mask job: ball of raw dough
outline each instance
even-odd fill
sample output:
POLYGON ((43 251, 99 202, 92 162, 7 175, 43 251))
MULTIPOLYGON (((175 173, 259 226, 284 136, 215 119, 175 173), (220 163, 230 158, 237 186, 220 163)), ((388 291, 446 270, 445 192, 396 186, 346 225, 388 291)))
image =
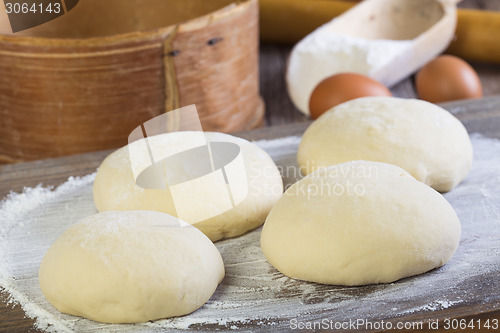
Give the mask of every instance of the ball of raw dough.
POLYGON ((307 176, 289 188, 271 211, 264 225, 261 237, 261 246, 264 254, 270 263, 283 274, 296 279, 328 284, 345 285, 358 285, 390 282, 406 277, 422 273, 445 264, 453 255, 458 245, 461 231, 459 220, 454 210, 441 194, 415 179, 404 170, 396 166, 378 162, 354 161, 324 168, 307 176))
MULTIPOLYGON (((240 235, 261 226, 269 212, 283 193, 283 184, 280 172, 267 153, 254 144, 246 140, 222 133, 205 132, 206 138, 209 142, 220 142, 235 143, 240 147, 246 175, 232 174, 228 169, 227 176, 231 184, 231 195, 245 199, 227 210, 214 213, 220 203, 227 198, 220 193, 227 191, 225 184, 217 183, 215 178, 197 178, 196 182, 185 182, 185 189, 181 189, 183 197, 175 202, 169 188, 164 189, 144 188, 137 185, 131 168, 129 149, 130 145, 139 146, 144 140, 137 141, 114 152, 105 159, 99 168, 93 187, 94 201, 98 211, 133 210, 153 210, 180 217, 185 221, 194 225, 204 233, 213 241, 240 235), (180 204, 189 215, 178 214, 180 204)), ((175 132, 148 137, 148 141, 153 151, 157 151, 167 157, 189 150, 194 140, 198 138, 199 132, 175 132)), ((180 159, 174 162, 178 164, 173 177, 180 181, 188 179, 197 163, 184 163, 180 159)), ((147 157, 142 163, 146 166, 149 161, 147 157)))
POLYGON ((420 100, 412 100, 388 97, 366 97, 346 102, 326 112, 307 129, 300 144, 298 152, 298 162, 302 171, 308 174, 322 167, 355 160, 366 160, 384 162, 400 166, 417 179, 441 192, 450 191, 465 178, 470 169, 473 157, 472 146, 467 131, 458 119, 439 106, 420 100))
POLYGON ((39 279, 42 292, 50 303, 61 312, 84 317, 100 322, 113 323, 125 323, 144 322, 157 319, 188 314, 199 308, 209 299, 224 276, 224 266, 219 252, 210 240, 196 228, 164 213, 145 211, 129 211, 127 212, 105 212, 88 217, 77 223, 62 234, 53 244, 43 258, 39 272, 39 279))

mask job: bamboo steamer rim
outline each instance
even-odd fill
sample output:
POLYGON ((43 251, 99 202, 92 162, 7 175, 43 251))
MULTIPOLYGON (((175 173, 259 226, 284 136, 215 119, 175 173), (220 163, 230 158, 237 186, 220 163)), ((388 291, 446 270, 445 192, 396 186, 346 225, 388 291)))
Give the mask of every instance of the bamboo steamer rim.
POLYGON ((20 46, 46 46, 48 45, 56 47, 75 47, 92 45, 93 46, 101 46, 134 42, 161 37, 167 36, 173 32, 188 32, 202 29, 208 26, 212 23, 247 10, 251 3, 259 0, 234 0, 227 5, 215 11, 188 20, 184 22, 170 25, 163 27, 147 29, 104 36, 73 38, 64 38, 10 35, 0 32, 0 43, 4 42, 20 46))

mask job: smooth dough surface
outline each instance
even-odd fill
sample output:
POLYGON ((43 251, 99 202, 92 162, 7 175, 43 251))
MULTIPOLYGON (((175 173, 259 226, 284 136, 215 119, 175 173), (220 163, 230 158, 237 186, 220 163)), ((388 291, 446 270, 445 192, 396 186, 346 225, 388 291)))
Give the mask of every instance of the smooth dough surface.
POLYGON ((396 166, 379 162, 353 161, 321 169, 307 176, 289 188, 271 211, 264 225, 261 237, 261 246, 264 254, 270 263, 283 274, 296 279, 334 285, 359 285, 391 282, 406 277, 422 273, 443 265, 452 257, 459 243, 461 231, 460 223, 454 210, 441 194, 415 179, 404 170, 396 166))
POLYGON ((224 275, 224 266, 219 252, 210 240, 196 228, 173 217, 162 213, 146 211, 100 213, 86 218, 72 226, 55 241, 43 258, 39 272, 39 279, 42 292, 49 302, 61 312, 84 317, 100 322, 115 323, 128 323, 141 322, 191 313, 203 305, 211 296, 224 275))
POLYGON ((302 171, 308 174, 322 167, 355 160, 366 160, 384 162, 402 167, 417 179, 441 192, 450 191, 465 178, 471 167, 473 156, 472 147, 468 133, 460 121, 447 111, 436 105, 424 101, 389 97, 366 97, 346 102, 326 112, 307 129, 300 144, 298 152, 298 162, 302 171))
MULTIPOLYGON (((266 152, 249 141, 226 134, 210 132, 205 132, 207 140, 211 142, 232 142, 240 146, 246 172, 246 179, 233 176, 233 183, 240 183, 246 180, 248 193, 244 199, 231 209, 214 216, 212 212, 200 207, 193 196, 194 192, 202 200, 213 200, 219 197, 219 184, 205 182, 186 195, 187 199, 182 202, 190 211, 200 217, 200 221, 194 222, 188 218, 181 216, 183 220, 194 225, 204 233, 213 241, 237 236, 261 226, 272 207, 283 194, 283 182, 279 171, 275 164, 266 152)), ((94 201, 98 211, 131 210, 153 210, 177 216, 177 212, 169 189, 146 189, 136 185, 132 171, 127 146, 114 152, 105 159, 99 168, 93 187, 94 201)), ((185 151, 196 138, 192 132, 175 132, 149 137, 149 143, 153 149, 160 150, 166 155, 172 155, 178 152, 185 151)), ((176 172, 182 178, 189 173, 189 166, 180 164, 176 172)), ((145 160, 144 165, 149 161, 145 160)))

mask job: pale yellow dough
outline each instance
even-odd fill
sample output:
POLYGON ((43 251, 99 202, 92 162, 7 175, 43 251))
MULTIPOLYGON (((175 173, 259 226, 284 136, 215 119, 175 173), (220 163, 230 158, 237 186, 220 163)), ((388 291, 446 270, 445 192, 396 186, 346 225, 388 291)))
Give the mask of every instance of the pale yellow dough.
POLYGON ((353 161, 321 169, 307 176, 289 188, 270 213, 264 225, 261 237, 262 251, 270 263, 278 270, 291 278, 327 284, 344 285, 359 285, 391 282, 406 277, 422 273, 443 265, 453 256, 459 243, 461 231, 460 222, 454 210, 441 194, 419 181, 397 166, 378 162, 353 161))
POLYGON ((52 305, 62 312, 106 323, 127 323, 144 322, 157 319, 188 314, 199 308, 209 299, 224 276, 224 266, 219 252, 210 240, 197 229, 166 214, 147 211, 131 211, 127 212, 105 212, 88 217, 77 223, 62 234, 49 249, 43 258, 39 272, 39 280, 43 294, 52 305))
POLYGON ((424 101, 386 97, 368 97, 350 101, 333 108, 324 114, 309 127, 302 138, 298 152, 298 162, 304 174, 309 174, 318 168, 354 160, 369 160, 389 163, 402 167, 417 179, 441 192, 450 191, 465 178, 471 167, 473 156, 472 147, 468 133, 460 121, 447 111, 436 105, 424 101))
MULTIPOLYGON (((210 179, 202 181, 198 187, 191 182, 184 194, 186 199, 181 202, 190 211, 190 217, 180 216, 183 220, 194 225, 204 233, 213 241, 225 238, 238 236, 261 225, 272 207, 283 194, 283 184, 280 172, 268 154, 257 146, 249 141, 226 134, 206 132, 206 139, 211 142, 228 142, 235 143, 240 146, 245 168, 245 177, 234 176, 231 180, 233 187, 233 195, 237 195, 242 186, 246 181, 248 191, 244 199, 231 209, 214 216, 207 207, 200 208, 199 203, 208 200, 224 199, 218 191, 226 190, 216 183, 212 183, 210 179), (191 217, 201 219, 194 222, 191 217)), ((114 210, 152 210, 177 215, 171 193, 168 189, 160 189, 142 188, 136 184, 132 171, 128 147, 124 147, 110 154, 100 166, 93 187, 94 201, 97 208, 100 212, 114 210)), ((184 151, 189 148, 198 137, 196 132, 175 132, 149 137, 151 148, 167 156, 184 151)), ((179 164, 176 173, 181 177, 188 175, 190 164, 179 164)), ((146 158, 139 162, 145 165, 149 162, 146 158)), ((136 145, 141 142, 135 142, 131 145, 136 145)), ((214 204, 208 207, 213 208, 214 204)))

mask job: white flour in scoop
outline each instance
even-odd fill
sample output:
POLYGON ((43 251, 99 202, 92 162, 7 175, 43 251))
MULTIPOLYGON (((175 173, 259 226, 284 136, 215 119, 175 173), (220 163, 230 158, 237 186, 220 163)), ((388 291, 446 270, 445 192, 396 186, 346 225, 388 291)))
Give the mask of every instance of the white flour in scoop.
MULTIPOLYGON (((13 303, 19 303, 30 318, 36 318, 36 328, 51 332, 163 332, 166 328, 173 331, 192 330, 237 330, 255 331, 255 328, 286 330, 290 328, 290 319, 315 322, 325 319, 341 322, 358 319, 373 320, 397 318, 416 313, 427 313, 485 303, 482 295, 489 294, 488 308, 500 307, 500 292, 497 284, 500 266, 500 141, 473 134, 472 139, 475 152, 473 168, 465 181, 445 196, 456 210, 462 224, 462 238, 458 251, 449 263, 442 267, 422 275, 404 279, 395 283, 357 287, 330 286, 293 280, 276 271, 264 258, 259 245, 260 228, 241 237, 216 242, 225 262, 226 276, 211 299, 202 308, 189 315, 142 324, 115 325, 98 323, 82 318, 61 314, 45 300, 40 290, 37 277, 38 268, 43 255, 54 240, 67 228, 84 217, 96 213, 92 198, 92 184, 95 174, 71 179, 55 189, 40 186, 25 189, 23 193, 9 195, 0 205, 0 285, 7 293, 13 303), (472 291, 478 287, 482 289, 479 295, 472 291), (478 277, 486 277, 481 279, 482 285, 478 286, 478 277)), ((276 162, 284 174, 285 186, 293 183, 298 176, 290 166, 296 166, 295 157, 300 138, 290 137, 282 139, 257 142, 276 162)))

